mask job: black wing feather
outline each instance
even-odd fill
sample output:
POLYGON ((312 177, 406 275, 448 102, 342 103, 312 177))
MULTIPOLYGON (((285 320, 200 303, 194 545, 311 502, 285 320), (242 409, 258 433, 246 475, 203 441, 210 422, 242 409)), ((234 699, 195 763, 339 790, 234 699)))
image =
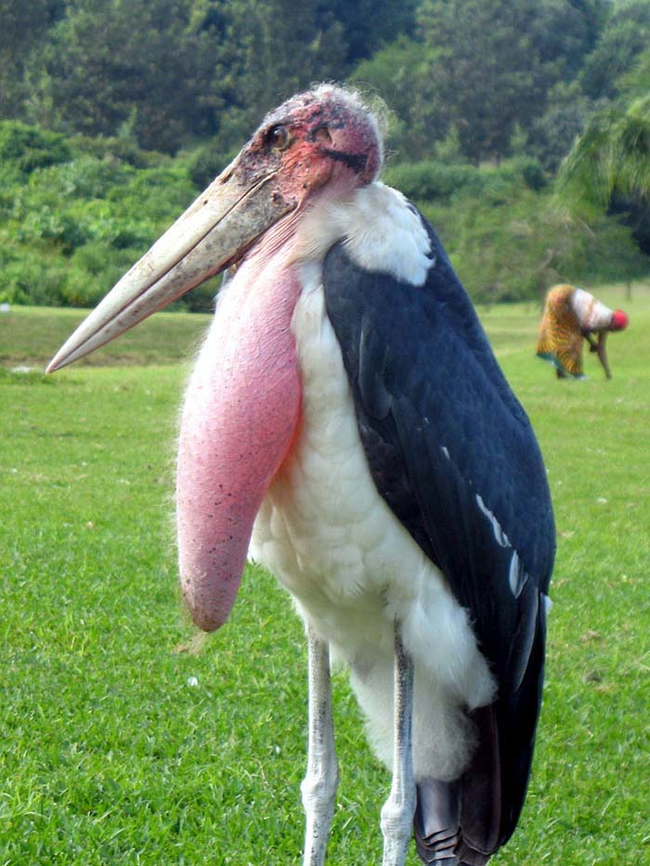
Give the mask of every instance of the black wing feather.
POLYGON ((546 610, 541 595, 547 592, 554 558, 555 536, 552 508, 544 466, 529 420, 505 380, 470 301, 432 228, 422 219, 430 236, 434 261, 425 284, 419 288, 383 273, 371 273, 355 265, 340 242, 329 251, 323 267, 326 308, 340 346, 354 396, 360 435, 378 492, 431 560, 443 571, 459 603, 468 610, 482 651, 489 661, 499 686, 499 697, 478 725, 481 747, 463 782, 465 787, 481 783, 487 762, 497 766, 499 801, 481 815, 465 814, 465 839, 494 850, 511 835, 523 804, 531 761, 542 686, 546 610))

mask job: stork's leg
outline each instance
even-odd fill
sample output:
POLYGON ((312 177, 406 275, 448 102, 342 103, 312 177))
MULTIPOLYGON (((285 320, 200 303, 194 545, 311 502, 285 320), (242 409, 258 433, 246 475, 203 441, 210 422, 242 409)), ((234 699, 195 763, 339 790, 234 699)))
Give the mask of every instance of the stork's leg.
POLYGON ((338 782, 338 768, 334 741, 331 685, 328 644, 317 637, 308 626, 309 678, 309 737, 307 774, 301 785, 303 803, 306 815, 306 829, 303 866, 323 866, 338 782))
POLYGON ((395 623, 394 709, 394 744, 393 777, 390 795, 381 811, 381 825, 384 838, 383 866, 403 866, 412 831, 413 820, 416 804, 416 791, 413 767, 412 752, 413 672, 413 663, 402 643, 399 625, 395 623))

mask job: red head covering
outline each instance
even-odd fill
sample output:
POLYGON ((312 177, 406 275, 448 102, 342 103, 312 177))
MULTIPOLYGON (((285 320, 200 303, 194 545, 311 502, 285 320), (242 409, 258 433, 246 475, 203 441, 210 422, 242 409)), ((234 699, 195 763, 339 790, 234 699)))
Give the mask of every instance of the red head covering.
POLYGON ((620 310, 616 310, 612 315, 610 326, 610 330, 615 331, 623 330, 627 327, 628 323, 628 316, 624 311, 620 310))

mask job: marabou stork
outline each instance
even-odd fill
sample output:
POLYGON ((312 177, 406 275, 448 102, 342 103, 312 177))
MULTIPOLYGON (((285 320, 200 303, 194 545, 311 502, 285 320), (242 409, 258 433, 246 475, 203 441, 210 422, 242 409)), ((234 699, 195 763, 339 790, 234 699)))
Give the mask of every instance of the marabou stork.
POLYGON ((65 344, 48 367, 53 371, 97 348, 209 277, 231 268, 187 389, 181 420, 177 474, 177 526, 182 589, 195 623, 209 632, 223 625, 233 604, 248 554, 269 569, 290 593, 306 625, 309 653, 309 756, 302 792, 307 822, 304 864, 324 864, 337 782, 330 690, 330 653, 347 663, 374 749, 393 772, 392 790, 381 812, 385 866, 402 865, 414 825, 418 853, 425 863, 482 865, 510 837, 517 823, 527 788, 542 690, 547 592, 554 555, 554 525, 545 469, 529 420, 505 380, 469 300, 430 224, 404 196, 377 180, 383 153, 377 120, 357 94, 329 83, 290 99, 268 115, 239 155, 123 278, 65 344))

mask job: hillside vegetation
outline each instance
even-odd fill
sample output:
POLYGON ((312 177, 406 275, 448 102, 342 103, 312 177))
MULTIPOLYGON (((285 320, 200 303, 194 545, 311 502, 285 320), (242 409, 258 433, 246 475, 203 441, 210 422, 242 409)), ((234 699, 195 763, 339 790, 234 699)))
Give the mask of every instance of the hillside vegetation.
MULTIPOLYGON (((0 0, 3 28, 0 38, 0 302, 84 306, 93 304, 242 146, 265 112, 294 91, 324 78, 347 81, 386 102, 389 118, 387 180, 417 202, 438 229, 471 295, 482 301, 539 297, 547 286, 560 279, 583 284, 641 278, 650 272, 650 0, 385 0, 379 16, 370 0, 351 4, 336 0, 152 0, 74 0, 0 0)), ((208 309, 216 287, 212 284, 182 302, 191 309, 208 309)))

